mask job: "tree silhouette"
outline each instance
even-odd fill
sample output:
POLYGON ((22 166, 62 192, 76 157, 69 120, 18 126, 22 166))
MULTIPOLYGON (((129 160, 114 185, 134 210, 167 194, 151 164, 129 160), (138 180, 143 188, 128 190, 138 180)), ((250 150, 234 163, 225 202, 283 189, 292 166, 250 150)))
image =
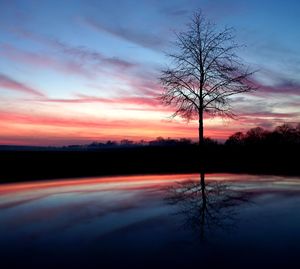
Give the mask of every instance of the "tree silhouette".
POLYGON ((254 89, 249 79, 253 72, 249 71, 249 68, 242 64, 242 60, 237 56, 236 51, 240 46, 234 42, 233 28, 225 28, 221 30, 213 23, 207 20, 200 11, 194 14, 191 19, 186 31, 182 32, 176 33, 175 52, 167 54, 171 61, 171 65, 161 72, 160 80, 164 90, 160 98, 164 104, 174 106, 175 110, 173 116, 180 116, 185 119, 189 120, 194 119, 198 120, 199 128, 198 128, 200 155, 200 162, 203 155, 204 129, 203 123, 204 115, 227 117, 233 117, 230 97, 237 94, 248 92, 254 89))
POLYGON ((227 145, 240 145, 244 144, 245 135, 241 132, 237 132, 235 133, 228 138, 225 143, 227 145))

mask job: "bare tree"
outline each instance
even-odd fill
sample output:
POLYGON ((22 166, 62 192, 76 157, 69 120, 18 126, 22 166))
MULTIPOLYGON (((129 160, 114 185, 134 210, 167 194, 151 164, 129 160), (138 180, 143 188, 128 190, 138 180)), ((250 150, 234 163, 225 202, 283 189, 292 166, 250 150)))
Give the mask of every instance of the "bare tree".
POLYGON ((234 42, 233 28, 225 28, 221 30, 214 24, 206 19, 200 11, 194 14, 185 32, 176 33, 176 40, 174 43, 176 52, 167 54, 171 60, 171 66, 162 71, 160 80, 164 90, 160 98, 164 104, 174 106, 175 110, 174 117, 178 115, 188 120, 198 120, 199 126, 199 139, 200 153, 203 148, 203 134, 204 128, 203 123, 204 115, 227 117, 233 117, 230 97, 240 93, 248 92, 254 89, 248 79, 253 73, 247 67, 243 65, 241 59, 237 56, 236 51, 240 46, 234 42))

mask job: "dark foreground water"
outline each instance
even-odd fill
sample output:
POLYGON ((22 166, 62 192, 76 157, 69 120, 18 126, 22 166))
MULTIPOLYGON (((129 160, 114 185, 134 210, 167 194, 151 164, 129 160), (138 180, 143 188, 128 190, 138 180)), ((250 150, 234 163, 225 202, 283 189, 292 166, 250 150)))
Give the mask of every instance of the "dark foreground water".
POLYGON ((213 268, 217 266, 221 268, 262 268, 300 268, 300 178, 222 174, 207 174, 206 204, 198 188, 199 175, 170 175, 94 178, 0 185, 0 268, 143 268, 152 266, 154 268, 213 268))

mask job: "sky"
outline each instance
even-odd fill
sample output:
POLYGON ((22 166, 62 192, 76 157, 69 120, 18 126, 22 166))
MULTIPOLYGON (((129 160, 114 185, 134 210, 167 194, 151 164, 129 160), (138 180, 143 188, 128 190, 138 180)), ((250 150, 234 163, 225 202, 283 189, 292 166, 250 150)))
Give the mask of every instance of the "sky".
POLYGON ((237 53, 253 70, 259 70, 252 77, 259 89, 254 93, 235 96, 231 102, 238 119, 228 120, 217 118, 205 119, 205 136, 220 140, 226 139, 230 134, 258 126, 269 129, 284 123, 300 123, 300 1, 294 0, 277 1, 257 0, 248 1, 218 0, 164 0, 125 1, 109 0, 0 0, 0 144, 27 145, 58 145, 83 144, 100 141, 128 139, 133 140, 152 140, 159 136, 175 138, 185 137, 193 139, 197 138, 197 123, 192 121, 188 123, 180 118, 171 118, 173 108, 164 106, 156 99, 162 91, 159 81, 160 71, 169 63, 165 53, 171 49, 175 31, 184 31, 187 23, 194 12, 200 9, 207 18, 215 22, 219 27, 230 26, 234 28, 237 42, 245 45, 237 53))

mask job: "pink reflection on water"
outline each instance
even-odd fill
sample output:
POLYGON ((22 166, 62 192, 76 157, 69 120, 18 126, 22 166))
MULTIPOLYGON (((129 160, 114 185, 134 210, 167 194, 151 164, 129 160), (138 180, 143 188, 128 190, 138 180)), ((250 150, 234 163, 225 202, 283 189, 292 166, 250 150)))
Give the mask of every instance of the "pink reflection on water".
POLYGON ((116 188, 126 188, 134 185, 138 185, 141 187, 149 185, 158 184, 164 184, 172 182, 172 181, 185 180, 188 178, 196 178, 198 174, 177 174, 175 175, 152 175, 130 176, 101 177, 90 178, 72 179, 63 179, 43 181, 34 182, 16 183, 12 183, 4 184, 0 185, 0 194, 5 194, 13 192, 47 189, 55 188, 55 190, 59 190, 59 188, 70 188, 74 187, 74 191, 78 187, 90 186, 94 186, 106 188, 109 186, 116 188))
MULTIPOLYGON (((111 187, 119 189, 127 189, 139 187, 140 188, 158 185, 171 184, 175 181, 194 180, 199 180, 199 174, 182 174, 160 175, 149 175, 127 176, 101 177, 70 179, 61 179, 33 182, 0 184, 0 195, 18 192, 30 191, 32 190, 55 189, 55 191, 62 190, 75 190, 84 187, 96 186, 102 189, 111 188, 111 187)), ((237 180, 242 181, 246 180, 257 179, 257 176, 233 174, 225 174, 220 173, 216 174, 206 174, 206 180, 235 181, 237 180)), ((274 176, 270 179, 273 180, 274 176)))
MULTIPOLYGON (((13 240, 29 240, 33 238, 41 240, 45 237, 65 238, 63 240, 70 240, 74 237, 84 240, 91 241, 113 232, 130 227, 134 229, 135 225, 153 220, 162 221, 169 221, 168 217, 172 209, 164 202, 165 188, 178 182, 194 180, 199 182, 199 174, 179 174, 174 175, 151 175, 72 179, 6 184, 0 185, 0 230, 3 236, 8 234, 13 240)), ((290 197, 293 192, 298 196, 300 188, 299 179, 268 176, 259 176, 231 174, 206 174, 206 181, 222 181, 231 182, 233 187, 238 190, 250 189, 253 194, 262 194, 275 197, 272 193, 283 190, 290 197)))

